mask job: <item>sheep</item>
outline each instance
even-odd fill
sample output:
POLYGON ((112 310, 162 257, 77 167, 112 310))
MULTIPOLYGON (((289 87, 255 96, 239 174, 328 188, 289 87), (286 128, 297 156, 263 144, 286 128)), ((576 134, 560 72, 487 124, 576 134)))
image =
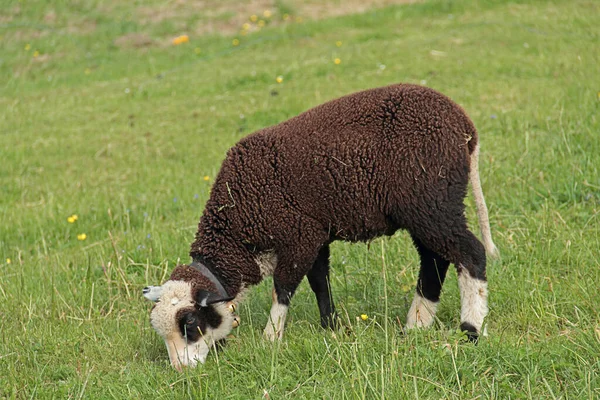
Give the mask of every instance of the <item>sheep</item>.
POLYGON ((210 347, 228 335, 237 320, 228 305, 238 303, 248 288, 259 283, 267 276, 273 276, 273 303, 264 335, 270 341, 281 339, 291 298, 305 275, 315 295, 323 328, 336 328, 336 314, 329 283, 329 246, 334 240, 365 241, 403 229, 408 231, 420 256, 420 269, 415 296, 407 316, 406 329, 428 327, 433 324, 443 282, 450 262, 456 265, 461 299, 461 328, 475 342, 482 330, 487 311, 486 253, 496 255, 478 171, 479 148, 477 131, 461 107, 445 96, 429 88, 408 84, 399 84, 356 93, 322 104, 280 124, 262 129, 244 138, 229 150, 216 178, 190 250, 191 264, 176 267, 168 282, 159 287, 145 287, 144 295, 156 303, 151 312, 151 324, 165 340, 172 365, 179 368, 205 362, 210 347), (468 230, 464 202, 470 180, 473 189, 483 244, 468 230))

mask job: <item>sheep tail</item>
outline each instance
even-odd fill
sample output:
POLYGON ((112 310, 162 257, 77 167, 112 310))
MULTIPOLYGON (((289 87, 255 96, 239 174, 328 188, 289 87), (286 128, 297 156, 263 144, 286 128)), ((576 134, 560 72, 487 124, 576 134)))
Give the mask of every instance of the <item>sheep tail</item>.
POLYGON ((492 239, 488 211, 485 201, 481 185, 478 167, 479 159, 479 145, 477 142, 471 154, 471 160, 470 164, 471 168, 470 173, 470 180, 475 200, 480 229, 485 249, 488 256, 494 259, 499 258, 499 252, 492 239))

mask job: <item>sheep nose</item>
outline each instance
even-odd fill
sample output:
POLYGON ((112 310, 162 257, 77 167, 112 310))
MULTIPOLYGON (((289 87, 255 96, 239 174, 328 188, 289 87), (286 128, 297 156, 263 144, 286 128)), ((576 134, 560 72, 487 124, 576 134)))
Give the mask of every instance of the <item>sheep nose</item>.
POLYGON ((144 295, 150 292, 151 288, 150 290, 150 287, 147 287, 143 288, 143 293, 144 295))

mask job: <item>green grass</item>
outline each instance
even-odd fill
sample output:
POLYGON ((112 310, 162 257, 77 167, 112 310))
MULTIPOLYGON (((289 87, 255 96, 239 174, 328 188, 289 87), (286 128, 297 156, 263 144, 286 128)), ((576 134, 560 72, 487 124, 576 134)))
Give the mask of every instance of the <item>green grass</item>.
MULTIPOLYGON (((301 398, 600 399, 600 146, 599 5, 593 0, 516 1, 428 1, 317 21, 285 23, 240 38, 240 46, 232 46, 232 37, 192 36, 189 44, 169 46, 169 39, 182 33, 195 16, 145 26, 136 17, 137 2, 20 2, 3 0, 0 15, 0 158, 0 398, 268 398, 301 398), (503 259, 488 265, 490 292, 489 336, 476 346, 463 343, 458 329, 460 309, 455 272, 448 275, 435 329, 402 335, 400 327, 408 311, 418 271, 418 258, 405 232, 367 245, 335 243, 332 258, 334 298, 351 333, 334 335, 320 329, 316 304, 306 283, 294 298, 283 343, 272 345, 261 338, 270 305, 270 281, 257 286, 240 309, 242 324, 227 347, 196 369, 180 374, 169 367, 165 346, 149 325, 149 306, 140 295, 141 287, 163 281, 177 262, 184 262, 212 182, 227 149, 243 136, 345 93, 402 81, 425 84, 446 93, 464 107, 479 129, 482 144, 481 171, 495 239, 503 259), (156 42, 145 48, 118 48, 114 39, 131 32, 146 34, 156 42), (66 220, 73 213, 80 218, 72 225, 66 220), (54 9, 57 18, 44 19, 54 9), (356 320, 365 312, 369 321, 356 320)), ((468 199, 469 220, 476 226, 472 199, 468 199)))

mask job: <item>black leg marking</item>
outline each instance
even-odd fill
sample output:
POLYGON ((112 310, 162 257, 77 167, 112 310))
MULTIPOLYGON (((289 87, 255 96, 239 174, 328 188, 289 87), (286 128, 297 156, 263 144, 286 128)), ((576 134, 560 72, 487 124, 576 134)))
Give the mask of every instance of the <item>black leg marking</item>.
POLYGON ((315 294, 320 314, 321 325, 324 328, 336 329, 337 325, 337 318, 331 292, 329 280, 329 258, 330 256, 329 245, 326 245, 321 248, 317 259, 308 273, 307 278, 312 289, 315 294))
POLYGON ((437 253, 431 250, 427 247, 417 238, 413 234, 412 238, 416 248, 420 256, 421 264, 420 272, 417 284, 417 293, 426 299, 435 302, 439 301, 441 291, 446 275, 450 263, 437 253))
POLYGON ((460 326, 461 331, 465 332, 467 336, 468 341, 475 343, 477 343, 478 342, 479 334, 477 330, 473 325, 468 322, 462 322, 460 326))

